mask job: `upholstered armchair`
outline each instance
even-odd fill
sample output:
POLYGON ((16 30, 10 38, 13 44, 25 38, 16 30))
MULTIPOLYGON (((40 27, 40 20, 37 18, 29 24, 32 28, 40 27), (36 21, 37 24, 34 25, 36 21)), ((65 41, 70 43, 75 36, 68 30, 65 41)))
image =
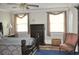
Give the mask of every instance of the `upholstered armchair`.
POLYGON ((65 38, 66 38, 63 44, 60 44, 60 48, 59 46, 60 51, 61 51, 70 52, 68 53, 73 52, 74 54, 77 43, 78 39, 78 35, 73 33, 66 33, 65 38))

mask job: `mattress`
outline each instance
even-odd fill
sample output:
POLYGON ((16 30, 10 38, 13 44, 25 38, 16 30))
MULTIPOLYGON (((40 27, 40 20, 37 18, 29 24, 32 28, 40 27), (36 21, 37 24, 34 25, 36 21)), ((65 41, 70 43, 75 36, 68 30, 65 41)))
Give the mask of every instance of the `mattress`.
POLYGON ((26 45, 32 45, 35 41, 35 39, 34 38, 24 37, 19 37, 21 38, 17 37, 2 37, 4 38, 0 39, 0 44, 2 44, 6 45, 4 44, 9 45, 21 45, 21 40, 26 40, 26 45))

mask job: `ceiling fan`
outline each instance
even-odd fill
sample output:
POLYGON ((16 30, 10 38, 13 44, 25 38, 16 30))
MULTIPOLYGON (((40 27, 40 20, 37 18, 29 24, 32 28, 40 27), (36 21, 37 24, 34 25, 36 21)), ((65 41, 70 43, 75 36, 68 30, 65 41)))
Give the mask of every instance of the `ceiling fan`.
POLYGON ((19 3, 19 7, 22 8, 30 9, 28 8, 30 7, 39 7, 39 5, 32 4, 24 3, 19 3))

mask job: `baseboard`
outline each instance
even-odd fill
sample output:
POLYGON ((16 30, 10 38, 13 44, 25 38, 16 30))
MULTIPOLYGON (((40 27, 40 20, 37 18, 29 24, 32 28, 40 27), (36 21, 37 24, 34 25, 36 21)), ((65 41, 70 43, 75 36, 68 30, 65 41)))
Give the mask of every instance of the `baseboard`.
POLYGON ((53 44, 45 44, 43 45, 39 45, 42 46, 46 46, 44 45, 50 46, 53 44))

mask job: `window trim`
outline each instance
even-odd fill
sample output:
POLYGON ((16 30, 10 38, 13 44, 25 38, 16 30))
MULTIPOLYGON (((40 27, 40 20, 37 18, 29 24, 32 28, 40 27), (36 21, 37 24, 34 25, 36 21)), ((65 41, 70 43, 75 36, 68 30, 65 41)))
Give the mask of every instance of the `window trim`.
MULTIPOLYGON (((52 14, 57 15, 52 12, 47 12, 47 34, 49 37, 51 32, 50 31, 50 21, 49 17, 50 15, 48 14, 52 14)), ((64 12, 65 14, 65 15, 64 19, 65 17, 64 21, 65 20, 64 24, 65 22, 64 26, 65 30, 64 29, 65 32, 64 33, 68 32, 67 31, 67 12, 66 11, 63 11, 58 13, 59 14, 64 12)))
MULTIPOLYGON (((16 17, 18 17, 18 14, 15 14, 14 19, 15 19, 14 23, 15 31, 15 33, 18 37, 18 32, 16 30, 17 29, 16 26, 16 21, 17 21, 16 17)), ((30 29, 29 22, 29 13, 25 13, 23 17, 26 15, 28 16, 28 31, 27 33, 30 34, 30 30, 29 29, 30 29)), ((20 18, 20 17, 19 16, 19 18, 20 18)), ((21 18, 22 18, 22 17, 21 16, 21 18)))

